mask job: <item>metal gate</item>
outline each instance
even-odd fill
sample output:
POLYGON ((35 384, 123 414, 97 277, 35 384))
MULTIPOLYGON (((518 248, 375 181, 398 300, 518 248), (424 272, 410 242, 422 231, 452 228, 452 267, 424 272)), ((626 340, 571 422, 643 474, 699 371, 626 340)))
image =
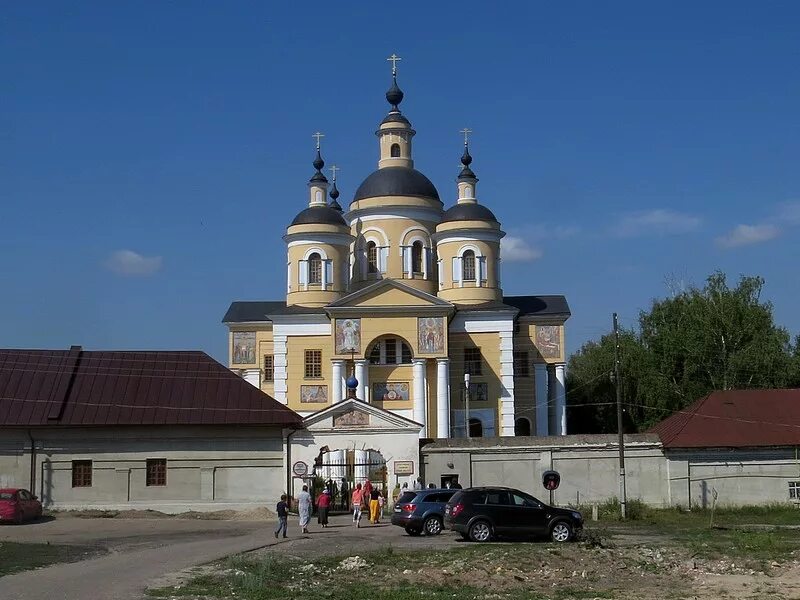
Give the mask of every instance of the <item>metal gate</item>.
POLYGON ((337 512, 351 510, 350 501, 353 490, 358 483, 363 485, 368 480, 373 488, 377 489, 388 499, 387 465, 381 453, 373 450, 359 450, 351 449, 329 451, 322 456, 322 461, 316 461, 309 479, 311 484, 309 487, 314 498, 327 488, 332 496, 331 510, 337 512))

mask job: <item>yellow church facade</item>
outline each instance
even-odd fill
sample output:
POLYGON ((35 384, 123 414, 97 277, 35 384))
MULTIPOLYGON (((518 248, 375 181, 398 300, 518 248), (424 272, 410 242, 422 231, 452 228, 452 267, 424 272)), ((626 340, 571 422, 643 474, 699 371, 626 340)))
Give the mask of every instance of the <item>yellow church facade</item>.
POLYGON ((376 132, 379 142, 378 168, 361 183, 346 211, 341 208, 334 170, 332 188, 325 174, 318 137, 315 171, 308 184, 308 202, 285 231, 287 262, 285 298, 266 301, 233 302, 223 320, 229 331, 229 366, 250 382, 306 418, 348 400, 348 383, 357 400, 420 425, 419 438, 566 434, 564 324, 571 314, 563 295, 504 296, 502 292, 500 245, 504 234, 494 213, 478 200, 476 177, 466 139, 461 160, 462 166, 447 209, 432 181, 413 167, 412 141, 416 132, 398 107, 404 96, 397 85, 396 71, 386 96, 391 108, 376 132))

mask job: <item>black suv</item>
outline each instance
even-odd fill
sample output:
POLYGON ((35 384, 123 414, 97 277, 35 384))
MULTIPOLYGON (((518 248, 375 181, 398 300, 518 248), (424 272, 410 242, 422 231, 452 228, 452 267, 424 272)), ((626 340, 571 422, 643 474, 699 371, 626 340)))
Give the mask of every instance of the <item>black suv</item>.
POLYGON ((436 535, 442 532, 445 507, 446 503, 453 497, 457 490, 451 489, 425 489, 421 490, 406 491, 399 497, 395 505, 391 521, 393 525, 404 527, 408 534, 414 536, 423 532, 427 535, 436 535))
POLYGON ((529 536, 547 536, 555 542, 569 542, 583 526, 583 516, 577 511, 548 506, 532 496, 513 488, 487 487, 459 490, 447 504, 445 511, 445 526, 459 533, 463 538, 478 542, 486 542, 496 536, 516 537, 529 536))

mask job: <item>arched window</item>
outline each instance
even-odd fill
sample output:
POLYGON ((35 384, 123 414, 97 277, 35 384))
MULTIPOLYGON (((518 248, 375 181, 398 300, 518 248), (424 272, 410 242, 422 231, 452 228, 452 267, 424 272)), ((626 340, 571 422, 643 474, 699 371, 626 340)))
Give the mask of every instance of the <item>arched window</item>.
POLYGON ((468 281, 476 281, 475 254, 474 250, 466 250, 462 256, 463 264, 462 268, 463 280, 468 281))
POLYGON ((477 418, 469 418, 469 434, 471 438, 483 437, 483 431, 482 422, 477 418))
POLYGON ((322 260, 320 254, 315 252, 308 256, 308 284, 322 284, 322 260))
POLYGON ((374 344, 369 354, 369 364, 380 365, 410 364, 412 360, 412 355, 410 347, 401 339, 393 338, 387 338, 378 341, 374 344))
POLYGON ((367 244, 367 267, 368 273, 378 273, 378 249, 376 243, 373 241, 369 241, 367 244))
POLYGON ((395 143, 391 145, 390 150, 390 156, 393 157, 400 157, 401 155, 401 150, 400 145, 395 143))
POLYGON ((530 421, 526 418, 517 418, 515 422, 515 436, 530 436, 530 428, 531 430, 530 421))
POLYGON ((411 252, 412 268, 413 273, 423 273, 423 244, 419 241, 415 241, 412 246, 411 252))

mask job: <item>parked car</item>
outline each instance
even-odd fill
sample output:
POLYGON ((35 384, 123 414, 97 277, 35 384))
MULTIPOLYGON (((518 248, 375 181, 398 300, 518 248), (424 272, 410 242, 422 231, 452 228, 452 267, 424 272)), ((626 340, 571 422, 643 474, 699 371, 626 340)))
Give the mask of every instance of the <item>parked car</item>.
POLYGON ((580 512, 572 510, 549 506, 528 494, 512 488, 490 487, 479 487, 458 491, 447 504, 445 510, 445 526, 450 529, 459 533, 463 538, 478 542, 486 542, 495 537, 547 537, 556 542, 566 542, 572 540, 583 525, 583 518, 580 512))
POLYGON ((393 525, 404 527, 408 534, 414 536, 419 535, 423 532, 427 535, 437 535, 443 530, 444 514, 446 504, 458 490, 451 489, 424 489, 404 492, 398 499, 395 505, 391 521, 393 525))
POLYGON ((17 524, 21 523, 25 520, 41 518, 42 513, 42 507, 41 503, 36 496, 31 495, 26 489, 7 488, 5 489, 0 489, 0 521, 10 521, 17 524))

